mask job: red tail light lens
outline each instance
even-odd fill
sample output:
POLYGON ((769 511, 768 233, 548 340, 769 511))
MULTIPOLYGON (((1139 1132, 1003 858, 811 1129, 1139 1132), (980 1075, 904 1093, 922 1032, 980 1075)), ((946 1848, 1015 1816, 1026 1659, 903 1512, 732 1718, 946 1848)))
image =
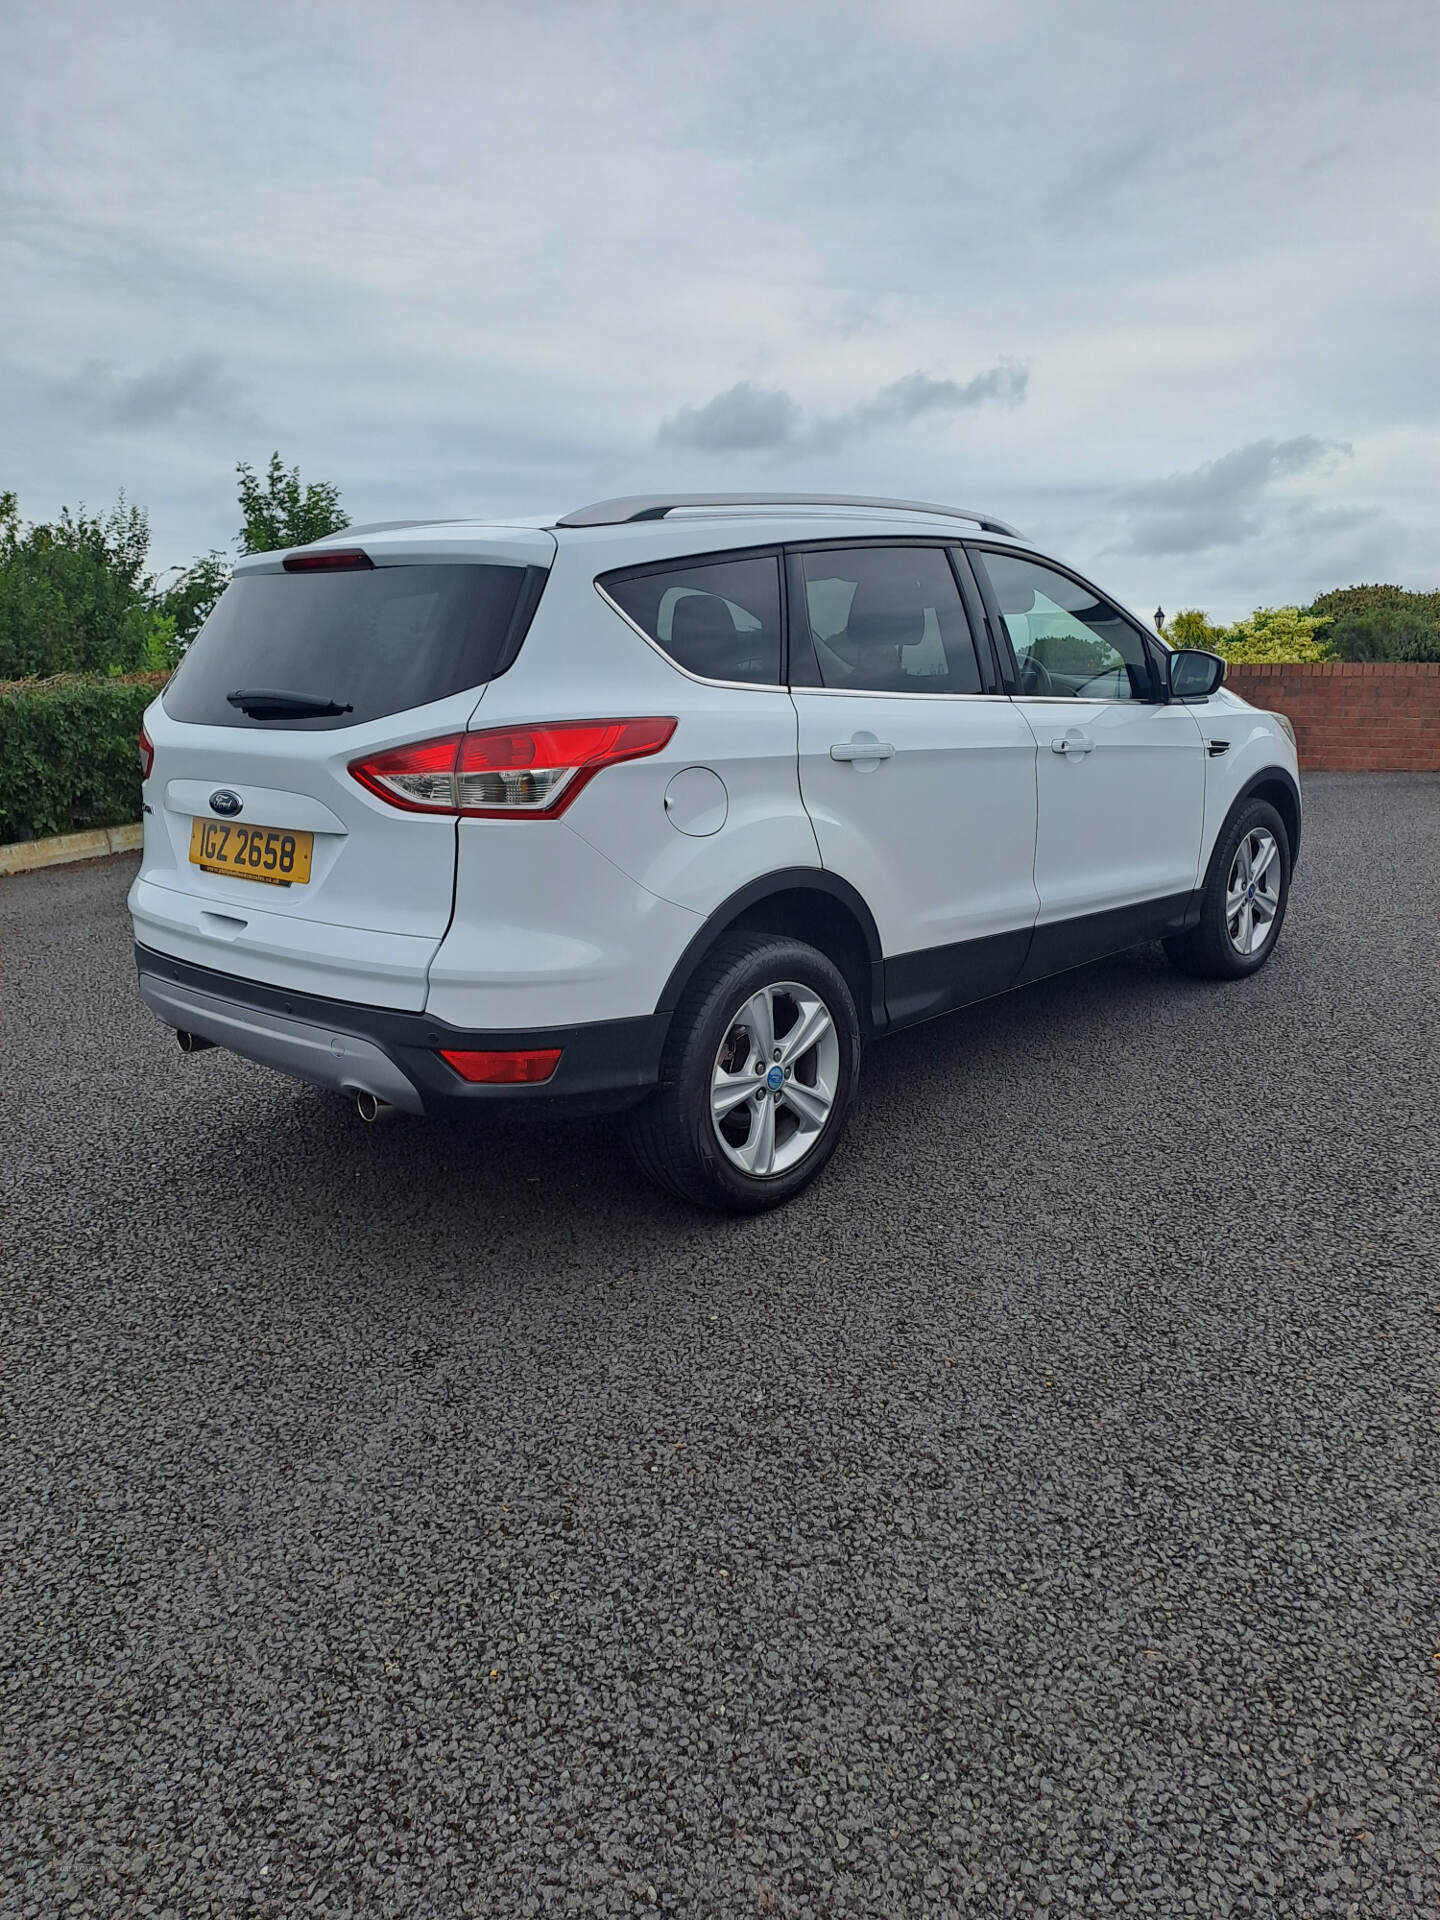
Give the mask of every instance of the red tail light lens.
POLYGON ((364 551, 357 549, 333 549, 310 553, 293 553, 282 562, 284 570, 291 573, 369 570, 373 568, 373 561, 364 551))
POLYGON ((404 809, 485 818, 557 818, 603 767, 657 753, 669 742, 678 722, 672 717, 619 719, 504 728, 449 736, 397 749, 349 764, 352 776, 387 803, 404 809))
POLYGON ((154 747, 143 725, 138 736, 138 745, 142 779, 142 783, 149 779, 153 765, 154 747))
POLYGON ((561 1049, 540 1049, 509 1051, 442 1050, 440 1055, 462 1079, 472 1084, 538 1084, 547 1081, 553 1076, 561 1056, 561 1049))
POLYGON ((449 736, 419 743, 349 764, 350 774, 388 803, 411 810, 451 813, 455 811, 455 765, 462 736, 449 736))

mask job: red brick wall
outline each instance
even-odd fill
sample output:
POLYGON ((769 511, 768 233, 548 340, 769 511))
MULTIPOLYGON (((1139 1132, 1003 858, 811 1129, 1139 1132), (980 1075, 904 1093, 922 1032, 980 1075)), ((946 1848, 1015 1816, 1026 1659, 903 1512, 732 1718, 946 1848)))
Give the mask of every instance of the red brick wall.
POLYGON ((1253 705, 1286 713, 1294 725, 1301 768, 1316 771, 1440 771, 1440 663, 1326 663, 1230 665, 1226 683, 1253 705))

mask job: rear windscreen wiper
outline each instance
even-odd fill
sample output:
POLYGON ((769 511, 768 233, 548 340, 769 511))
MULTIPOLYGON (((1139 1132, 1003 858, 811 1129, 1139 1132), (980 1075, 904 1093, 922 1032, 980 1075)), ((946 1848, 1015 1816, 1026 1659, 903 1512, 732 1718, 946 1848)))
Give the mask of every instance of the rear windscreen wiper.
POLYGON ((279 717, 316 717, 337 716, 353 710, 351 706, 318 696, 268 689, 240 689, 226 695, 227 703, 256 718, 279 717))

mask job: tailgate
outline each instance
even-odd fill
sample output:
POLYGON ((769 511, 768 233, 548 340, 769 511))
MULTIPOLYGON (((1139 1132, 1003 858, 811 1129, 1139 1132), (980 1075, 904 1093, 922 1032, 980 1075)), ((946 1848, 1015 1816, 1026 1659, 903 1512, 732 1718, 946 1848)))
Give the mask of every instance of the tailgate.
POLYGON ((517 531, 515 555, 398 556, 378 566, 357 547, 347 564, 322 548, 247 564, 232 583, 146 721, 155 756, 145 790, 145 851, 130 901, 140 943, 219 971, 342 1000, 413 1010, 424 1008, 428 966, 452 918, 457 821, 389 807, 350 776, 349 763, 392 748, 466 729, 491 677, 513 659, 545 575, 526 546, 536 538, 517 531))

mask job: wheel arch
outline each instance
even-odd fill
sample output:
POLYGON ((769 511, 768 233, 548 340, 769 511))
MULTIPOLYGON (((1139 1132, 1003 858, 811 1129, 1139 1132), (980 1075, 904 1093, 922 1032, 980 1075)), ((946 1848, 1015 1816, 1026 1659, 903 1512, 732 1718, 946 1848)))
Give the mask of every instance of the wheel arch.
POLYGON ((1275 807, 1286 827, 1292 872, 1297 864, 1302 830, 1302 808, 1299 787, 1287 770, 1276 765, 1263 769, 1251 776, 1237 794, 1222 825, 1221 834, 1239 806, 1252 799, 1262 799, 1275 807))
POLYGON ((866 1035, 886 1026, 883 959, 877 927, 864 899, 849 882, 822 870, 799 868, 778 871, 747 884, 722 902, 691 941, 667 979, 656 1012, 672 1014, 700 964, 722 936, 740 930, 789 936, 815 946, 836 964, 849 983, 866 1035))

